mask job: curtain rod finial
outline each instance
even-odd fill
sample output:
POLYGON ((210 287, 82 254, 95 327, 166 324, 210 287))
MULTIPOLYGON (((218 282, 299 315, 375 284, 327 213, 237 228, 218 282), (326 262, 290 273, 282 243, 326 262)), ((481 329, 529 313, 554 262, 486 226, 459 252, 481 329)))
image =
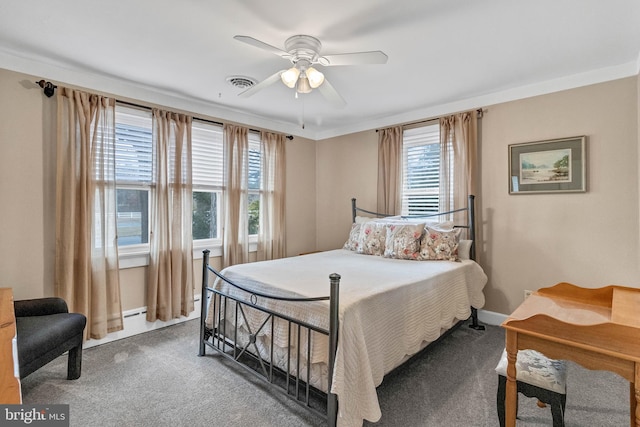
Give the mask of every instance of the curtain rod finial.
POLYGON ((44 94, 48 97, 52 97, 57 86, 50 82, 45 82, 45 80, 43 79, 35 83, 38 84, 42 89, 43 87, 44 94))

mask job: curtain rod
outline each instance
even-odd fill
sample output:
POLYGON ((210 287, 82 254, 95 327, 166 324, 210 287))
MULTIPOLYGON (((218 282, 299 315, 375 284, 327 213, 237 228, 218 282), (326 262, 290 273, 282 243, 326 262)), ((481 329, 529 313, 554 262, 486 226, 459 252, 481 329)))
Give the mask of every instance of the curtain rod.
MULTIPOLYGON (((116 100, 119 103, 135 107, 146 109, 150 109, 153 107, 146 106, 139 104, 133 103, 128 101, 116 100)), ((223 126, 224 124, 225 123, 215 121, 213 120, 205 119, 197 117, 193 117, 194 120, 202 121, 202 122, 223 126)), ((293 140, 294 137, 291 135, 287 135, 284 137, 290 140, 293 140)), ((249 128, 249 131, 256 132, 260 132, 260 130, 253 129, 249 128)))
MULTIPOLYGON (((50 82, 45 82, 44 79, 36 82, 43 90, 45 95, 49 97, 53 96, 54 90, 58 87, 50 82)), ((116 102, 127 105, 139 108, 146 109, 152 109, 152 107, 135 103, 129 101, 125 101, 116 99, 116 102)), ((225 124, 223 123, 207 119, 193 117, 193 119, 201 121, 212 124, 223 126, 225 124)), ((285 139, 286 138, 292 141, 294 137, 291 135, 285 135, 285 139)), ((249 128, 250 131, 257 132, 261 132, 258 130, 249 128)))
MULTIPOLYGON (((445 116, 441 116, 439 117, 435 117, 418 121, 415 122, 405 123, 399 126, 405 127, 406 126, 411 126, 432 121, 437 120, 445 116)), ((476 110, 477 116, 478 119, 482 119, 484 114, 487 110, 482 108, 480 108, 476 110)), ((376 133, 377 132, 381 129, 376 129, 376 133)), ((451 114, 455 114, 457 113, 453 113, 451 114)))

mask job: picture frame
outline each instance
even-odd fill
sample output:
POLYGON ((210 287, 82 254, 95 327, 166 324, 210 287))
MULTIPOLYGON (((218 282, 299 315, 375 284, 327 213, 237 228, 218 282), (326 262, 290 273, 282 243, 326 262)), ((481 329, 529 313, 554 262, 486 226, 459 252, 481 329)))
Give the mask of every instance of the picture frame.
POLYGON ((553 193, 586 192, 586 135, 565 138, 514 144, 509 144, 509 194, 553 193))

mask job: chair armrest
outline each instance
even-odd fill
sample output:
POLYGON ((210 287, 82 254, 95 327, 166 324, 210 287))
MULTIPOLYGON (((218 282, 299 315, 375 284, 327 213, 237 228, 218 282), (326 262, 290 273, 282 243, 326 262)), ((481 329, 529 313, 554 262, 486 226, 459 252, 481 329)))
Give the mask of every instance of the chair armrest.
POLYGON ((18 300, 14 301, 14 309, 16 317, 39 316, 44 315, 48 315, 60 313, 68 313, 68 307, 64 299, 55 297, 47 297, 49 298, 44 298, 24 300, 18 300))

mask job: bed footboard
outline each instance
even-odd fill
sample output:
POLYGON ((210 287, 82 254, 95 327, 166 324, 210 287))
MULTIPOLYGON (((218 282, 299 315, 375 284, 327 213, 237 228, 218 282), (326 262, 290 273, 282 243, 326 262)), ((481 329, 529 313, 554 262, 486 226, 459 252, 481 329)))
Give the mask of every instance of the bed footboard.
POLYGON ((335 427, 338 407, 337 396, 331 390, 338 340, 339 274, 329 275, 330 295, 313 298, 290 298, 270 295, 250 290, 242 285, 231 281, 209 265, 209 250, 204 250, 203 255, 203 265, 199 356, 205 356, 207 346, 224 357, 238 364, 267 383, 273 388, 287 395, 313 412, 327 419, 328 425, 335 427), (329 329, 321 328, 270 309, 264 302, 269 300, 288 301, 298 303, 311 303, 315 301, 329 301, 329 329), (324 375, 321 364, 312 364, 312 347, 318 339, 326 340, 328 351, 326 366, 326 385, 312 378, 314 372, 324 375), (210 273, 228 284, 234 292, 222 290, 209 284, 210 273), (274 330, 279 327, 285 330, 285 344, 274 342, 274 330), (250 313, 261 318, 258 324, 247 319, 250 313), (265 334, 265 329, 271 333, 265 334))

